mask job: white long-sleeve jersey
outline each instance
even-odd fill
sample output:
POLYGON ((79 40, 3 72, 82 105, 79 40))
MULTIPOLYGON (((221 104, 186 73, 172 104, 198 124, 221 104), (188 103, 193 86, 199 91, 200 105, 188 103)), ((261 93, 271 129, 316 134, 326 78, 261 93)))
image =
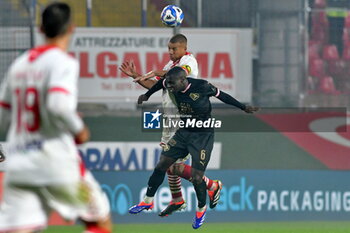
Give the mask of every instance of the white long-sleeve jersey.
POLYGON ((7 178, 16 183, 22 183, 39 184, 67 182, 79 176, 79 165, 80 159, 77 155, 77 150, 73 136, 83 128, 83 122, 76 113, 77 101, 77 85, 79 74, 79 65, 75 59, 57 47, 51 46, 41 46, 28 51, 16 59, 11 66, 0 88, 0 121, 3 128, 8 128, 7 141, 8 154, 5 168, 8 174, 7 178))

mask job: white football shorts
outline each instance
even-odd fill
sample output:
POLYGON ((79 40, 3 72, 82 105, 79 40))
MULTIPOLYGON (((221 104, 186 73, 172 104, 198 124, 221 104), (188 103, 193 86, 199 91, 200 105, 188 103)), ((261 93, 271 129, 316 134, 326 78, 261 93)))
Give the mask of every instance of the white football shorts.
POLYGON ((77 182, 63 185, 47 186, 42 187, 36 186, 21 186, 8 184, 5 179, 3 200, 0 206, 0 232, 4 232, 16 230, 38 230, 46 228, 49 217, 52 210, 57 211, 65 220, 74 220, 80 218, 86 221, 94 221, 107 218, 110 211, 110 207, 107 196, 102 190, 90 171, 86 171, 81 182, 77 182))

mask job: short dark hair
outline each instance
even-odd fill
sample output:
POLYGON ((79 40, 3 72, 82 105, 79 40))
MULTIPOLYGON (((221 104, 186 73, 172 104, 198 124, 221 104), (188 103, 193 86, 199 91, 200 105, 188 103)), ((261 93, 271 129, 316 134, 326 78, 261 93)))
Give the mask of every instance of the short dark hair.
POLYGON ((168 78, 173 79, 186 78, 187 74, 185 70, 182 67, 176 66, 172 68, 165 74, 165 78, 170 79, 168 78))
POLYGON ((55 2, 51 4, 50 4, 46 7, 42 13, 42 23, 41 28, 44 34, 49 38, 53 38, 66 33, 70 25, 71 21, 71 9, 68 4, 59 2, 55 2))
POLYGON ((187 44, 187 40, 186 36, 185 36, 182 34, 177 34, 172 37, 171 38, 169 42, 172 43, 183 43, 187 44))

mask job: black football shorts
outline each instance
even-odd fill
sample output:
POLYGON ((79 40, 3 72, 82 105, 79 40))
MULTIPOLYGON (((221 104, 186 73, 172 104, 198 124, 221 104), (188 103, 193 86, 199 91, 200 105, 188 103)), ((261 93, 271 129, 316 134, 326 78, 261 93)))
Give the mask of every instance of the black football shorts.
POLYGON ((198 132, 184 130, 180 129, 175 134, 163 148, 163 155, 169 157, 176 159, 183 158, 190 154, 192 159, 192 167, 199 170, 204 171, 206 168, 210 159, 211 153, 213 148, 214 140, 214 132, 198 132))

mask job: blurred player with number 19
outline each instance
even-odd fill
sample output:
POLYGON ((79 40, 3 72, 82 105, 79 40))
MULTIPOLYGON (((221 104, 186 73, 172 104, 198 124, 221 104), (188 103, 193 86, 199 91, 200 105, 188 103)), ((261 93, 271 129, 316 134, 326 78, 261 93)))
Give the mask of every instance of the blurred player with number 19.
POLYGON ((89 138, 89 131, 77 112, 77 87, 79 71, 79 63, 66 52, 74 29, 71 19, 72 17, 70 7, 64 3, 55 2, 46 7, 42 14, 42 23, 41 28, 46 40, 46 44, 32 49, 17 58, 10 67, 6 76, 1 85, 0 94, 0 120, 2 129, 8 129, 7 136, 7 153, 5 165, 4 196, 0 208, 0 232, 34 232, 45 229, 51 210, 56 210, 63 218, 74 220, 80 217, 87 226, 87 232, 94 233, 106 233, 111 232, 111 225, 108 200, 89 171, 85 170, 78 152, 76 144, 85 143, 89 138))

